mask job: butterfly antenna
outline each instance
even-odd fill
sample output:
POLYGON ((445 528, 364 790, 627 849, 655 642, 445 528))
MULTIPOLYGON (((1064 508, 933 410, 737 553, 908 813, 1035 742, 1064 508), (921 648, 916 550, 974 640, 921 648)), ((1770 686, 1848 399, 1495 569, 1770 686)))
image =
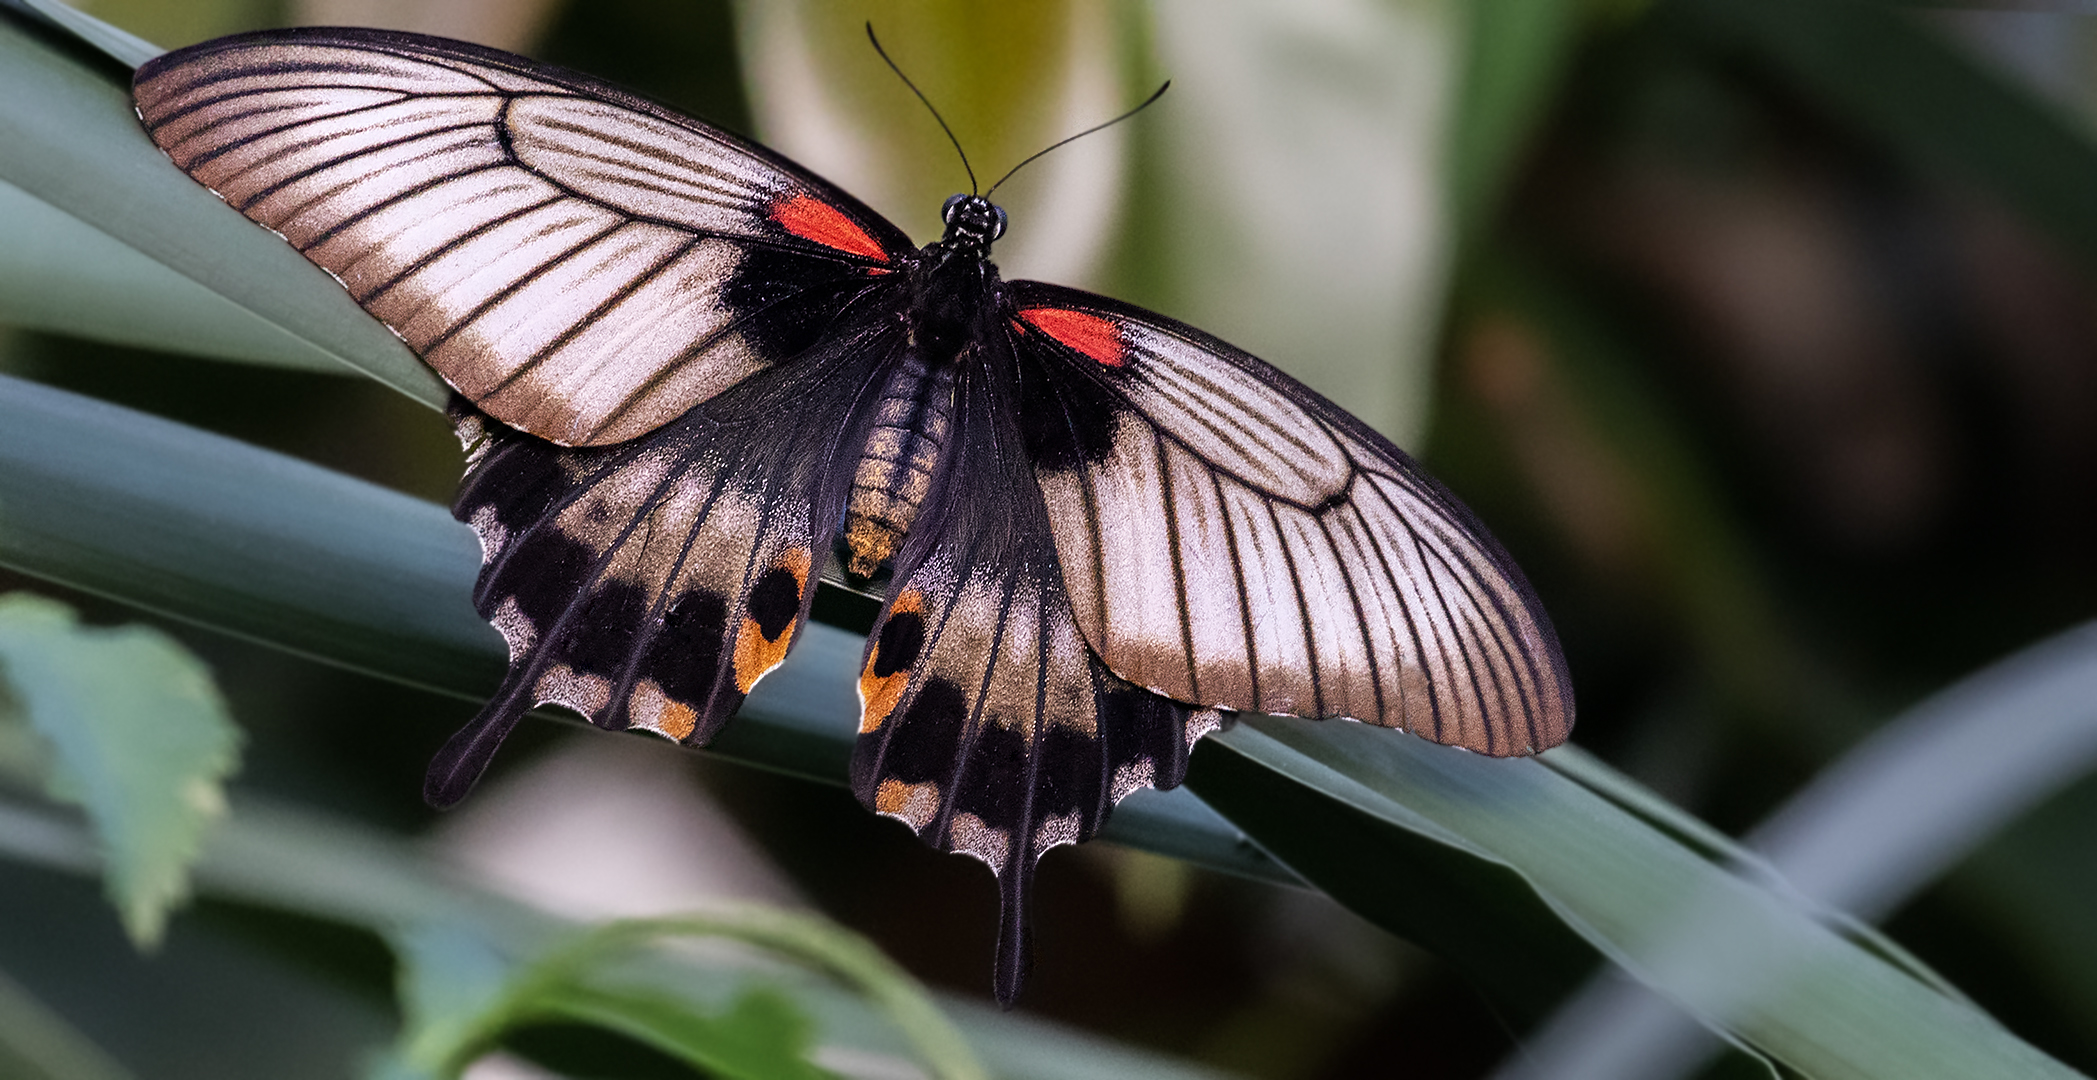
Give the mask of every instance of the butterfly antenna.
POLYGON ((1117 117, 1060 140, 1025 159, 1011 169, 982 195, 986 198, 1011 177, 1027 165, 1053 151, 1076 140, 1097 132, 1131 118, 1161 98, 1171 85, 1169 79, 1140 104, 1117 117))
POLYGON ((972 195, 978 191, 978 182, 959 141, 943 118, 924 93, 902 72, 900 68, 889 56, 880 44, 870 21, 866 25, 867 37, 877 53, 898 77, 920 100, 932 114, 955 148, 970 179, 972 195))

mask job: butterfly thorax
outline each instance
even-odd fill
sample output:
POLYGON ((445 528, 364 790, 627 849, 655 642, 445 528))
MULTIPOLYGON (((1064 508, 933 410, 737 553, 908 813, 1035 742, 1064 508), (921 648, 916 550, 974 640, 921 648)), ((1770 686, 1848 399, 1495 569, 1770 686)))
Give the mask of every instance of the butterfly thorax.
POLYGON ((947 233, 941 240, 924 248, 910 270, 911 299, 905 314, 908 338, 874 406, 868 437, 855 469, 843 526, 843 554, 848 573, 859 579, 874 579, 889 564, 929 496, 952 432, 956 374, 975 341, 983 340, 983 321, 993 317, 998 274, 988 260, 990 244, 1003 231, 1004 213, 978 196, 956 196, 947 206, 947 233))

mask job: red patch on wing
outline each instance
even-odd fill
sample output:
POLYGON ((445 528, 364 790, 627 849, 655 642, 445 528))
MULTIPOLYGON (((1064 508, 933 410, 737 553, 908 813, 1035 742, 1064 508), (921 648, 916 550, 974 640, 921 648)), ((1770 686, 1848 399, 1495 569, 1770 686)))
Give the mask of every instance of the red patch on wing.
POLYGON ((1018 311, 1018 316, 1036 329, 1104 365, 1119 366, 1125 361, 1125 344, 1115 323, 1106 318, 1068 309, 1050 308, 1029 308, 1018 311))
POLYGON ((809 195, 799 194, 773 203, 769 211, 770 217, 790 233, 836 250, 886 262, 888 255, 879 244, 840 210, 809 195))

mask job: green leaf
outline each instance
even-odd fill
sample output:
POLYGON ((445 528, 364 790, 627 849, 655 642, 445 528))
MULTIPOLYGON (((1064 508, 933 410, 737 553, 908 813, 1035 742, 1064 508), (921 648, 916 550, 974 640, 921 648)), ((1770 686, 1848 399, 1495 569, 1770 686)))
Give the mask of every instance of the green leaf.
MULTIPOLYGON (((509 967, 573 942, 585 929, 500 896, 462 886, 455 873, 393 837, 347 822, 251 799, 235 799, 233 815, 215 837, 197 871, 199 891, 235 901, 279 908, 376 929, 398 944, 408 941, 424 963, 457 965, 456 971, 432 971, 416 1007, 478 1008, 499 985, 509 967)), ((808 971, 771 964, 753 968, 707 954, 639 950, 629 966, 608 966, 592 974, 590 987, 620 994, 670 995, 712 1011, 757 987, 782 988, 816 1023, 815 1043, 860 1059, 905 1062, 911 1046, 899 1032, 895 1009, 808 971)), ((1220 1072, 995 1008, 970 997, 939 993, 936 1008, 953 1020, 993 1075, 1010 1080, 1076 1080, 1106 1076, 1170 1080, 1220 1080, 1220 1072)), ((89 842, 68 823, 0 803, 0 855, 78 873, 93 872, 89 842)))
MULTIPOLYGON (((1905 712, 1821 773, 1751 834, 1749 841, 1767 878, 1818 902, 1866 919, 1884 915, 2011 822, 2097 765, 2097 624, 2086 624, 1989 666, 1905 712)), ((1626 994, 1621 983, 1597 982, 1566 1006, 1526 1063, 1536 1077, 1657 1075, 1656 1056, 1695 1055, 1703 1044, 1689 1019, 1650 996, 1626 994), (1642 1043, 1630 1044, 1605 1033, 1628 1028, 1648 1033, 1642 1043)), ((2075 931, 2058 918, 2046 920, 2063 942, 2075 941, 2075 931)), ((1693 933, 1722 939, 1731 929, 1715 920, 1693 933)), ((1915 964, 1886 941, 1872 942, 1897 963, 1915 964)))
POLYGON ((12 979, 0 973, 0 1074, 18 1080, 130 1080, 132 1074, 12 979))
POLYGON ((237 768, 239 735, 204 665, 166 635, 146 627, 83 628, 70 609, 51 601, 20 593, 0 597, 0 674, 22 718, 45 738, 51 749, 48 787, 53 796, 82 806, 95 826, 105 858, 107 887, 133 940, 147 947, 159 941, 170 908, 186 896, 188 869, 210 824, 224 812, 221 782, 237 768))
MULTIPOLYGON (((0 182, 10 185, 7 200, 43 204, 24 213, 0 214, 0 284, 45 276, 19 299, 0 302, 0 313, 46 327, 76 328, 101 315, 106 321, 92 336, 152 347, 166 347, 319 371, 359 370, 437 409, 447 398, 443 383, 327 276, 274 234, 249 222, 174 167, 139 128, 121 68, 66 47, 55 31, 12 8, 0 8, 0 147, 0 182), (67 296, 79 307, 65 313, 67 296)), ((74 12, 74 29, 85 29, 93 20, 74 12)))
MULTIPOLYGON (((593 985, 594 968, 624 961, 633 943, 623 939, 596 947, 568 945, 532 962, 507 956, 475 925, 445 920, 421 922, 390 935, 400 966, 400 993, 406 1023, 396 1050, 373 1067, 374 1080, 453 1077, 515 1029, 552 1020, 568 1020, 606 1028, 660 1049, 711 1074, 743 1080, 817 1080, 825 1075, 807 1062, 813 1023, 783 992, 761 985, 744 986, 724 1008, 701 997, 660 990, 593 985)), ((584 942, 601 943, 604 929, 584 934, 584 942)))
POLYGON ((1240 743, 1260 736, 1236 729, 1226 736, 1211 736, 1192 758, 1188 784, 1269 852, 1323 892, 1383 928, 1432 949, 1489 993, 1496 1007, 1509 1011, 1519 1024, 1538 1019, 1601 963, 1602 954, 1564 923, 1516 868, 1485 856, 1455 833, 1390 804, 1370 809, 1338 799, 1329 787, 1274 769, 1274 761, 1236 751, 1240 743), (1377 809, 1397 814, 1395 823, 1377 809))
POLYGON ((817 917, 746 904, 686 915, 606 922, 510 967, 469 927, 424 926, 400 936, 404 991, 411 1021, 393 1075, 450 1076, 515 1028, 554 1019, 580 1020, 611 1028, 715 1074, 753 1080, 825 1076, 809 1062, 812 1023, 781 989, 761 983, 743 986, 725 1005, 635 982, 608 981, 637 955, 670 940, 720 938, 755 948, 762 957, 799 963, 833 977, 887 1014, 936 1077, 946 1080, 979 1080, 984 1074, 966 1042, 913 980, 868 942, 817 917))
POLYGON ((415 923, 388 936, 399 965, 397 979, 404 1023, 397 1048, 373 1068, 374 1077, 389 1080, 454 1076, 500 1033, 490 1020, 500 1015, 515 965, 484 936, 469 926, 440 919, 415 923))
POLYGON ((163 52, 159 47, 140 37, 85 13, 59 0, 7 0, 12 4, 66 31, 97 49, 116 63, 126 67, 135 67, 163 52))
POLYGON ((1461 233, 1468 237, 1495 208, 1531 131, 1541 119, 1548 100, 1571 56, 1581 13, 1591 0, 1474 0, 1462 7, 1466 18, 1464 66, 1449 155, 1450 190, 1461 233))
POLYGON ((0 323, 98 340, 229 360, 238 360, 331 373, 345 373, 340 364, 284 350, 284 334, 255 319, 229 299, 19 187, 0 180, 0 323))
POLYGON ((984 1075, 969 1047, 914 980, 865 939, 817 917, 755 905, 743 905, 678 916, 623 920, 606 924, 537 964, 540 982, 518 997, 520 1008, 527 1011, 568 993, 566 986, 592 967, 641 945, 680 938, 717 937, 746 944, 814 968, 838 980, 887 1013, 936 1077, 946 1080, 974 1080, 984 1075))
MULTIPOLYGON (((1518 875, 1561 920, 1639 981, 1731 1037, 1810 1077, 2069 1077, 2075 1073, 2010 1035, 1978 1010, 1943 995, 1825 926, 1796 895, 1714 865, 1634 815, 1533 759, 1496 761, 1345 722, 1316 724, 1257 717, 1218 737, 1226 767, 1189 778, 1205 796, 1278 857, 1335 895, 1361 897, 1358 879, 1373 874, 1388 879, 1409 855, 1403 844, 1378 844, 1374 833, 1355 829, 1352 861, 1332 860, 1316 828, 1276 828, 1260 808, 1304 789, 1396 829, 1440 841, 1518 875)), ((1405 920, 1423 902, 1388 888, 1355 908, 1367 917, 1388 924, 1405 920)), ((1410 888, 1434 891, 1440 883, 1419 878, 1410 888)))
POLYGON ((2066 111, 1992 72, 1897 6, 1868 0, 1679 0, 1665 9, 1719 45, 1758 56, 1801 87, 1817 103, 1839 112, 1918 164, 1947 172, 1990 190, 2091 267, 2097 267, 2097 205, 2089 196, 2097 187, 2097 143, 2066 111))
POLYGON ((743 1080, 824 1080, 832 1075, 810 1062, 810 1022, 783 993, 754 987, 733 1001, 720 1015, 709 1015, 663 997, 578 986, 536 1004, 542 1016, 585 1023, 621 1033, 705 1070, 706 1075, 743 1080))
POLYGON ((471 533, 440 507, 222 437, 16 379, 0 385, 0 561, 29 573, 300 652, 421 685, 477 696, 496 685, 504 665, 502 640, 471 610, 470 589, 480 558, 471 533))
POLYGON ((938 1079, 977 1080, 984 1075, 967 1043, 910 977, 863 939, 816 917, 751 904, 685 915, 606 922, 515 964, 502 957, 476 928, 464 925, 422 924, 395 936, 409 1021, 399 1052, 383 1075, 449 1077, 515 1029, 553 1019, 581 1020, 618 1031, 715 1074, 754 1080, 824 1076, 808 1061, 812 1023, 779 988, 761 982, 742 986, 725 1005, 644 982, 614 980, 637 954, 668 940, 722 938, 753 947, 764 957, 800 963, 833 976, 886 1013, 938 1079))
MULTIPOLYGON (((253 798, 234 798, 232 813, 215 833, 195 871, 198 892, 233 902, 264 906, 373 929, 434 967, 410 1009, 475 1008, 484 1006, 512 966, 572 944, 588 929, 462 883, 457 872, 401 839, 358 824, 253 798)), ((636 949, 630 964, 593 972, 592 987, 619 993, 673 994, 711 1010, 757 987, 782 988, 816 1024, 815 1043, 869 1059, 896 1059, 910 1049, 887 1010, 828 978, 774 963, 754 967, 713 953, 636 949)), ((1013 1080, 1070 1080, 1106 1076, 1144 1077, 1153 1080, 1218 1080, 1219 1072, 1053 1024, 1007 1013, 958 994, 939 994, 937 1009, 952 1018, 995 1075, 1013 1080)), ((83 876, 96 872, 92 837, 78 822, 57 812, 0 801, 0 856, 83 876)))

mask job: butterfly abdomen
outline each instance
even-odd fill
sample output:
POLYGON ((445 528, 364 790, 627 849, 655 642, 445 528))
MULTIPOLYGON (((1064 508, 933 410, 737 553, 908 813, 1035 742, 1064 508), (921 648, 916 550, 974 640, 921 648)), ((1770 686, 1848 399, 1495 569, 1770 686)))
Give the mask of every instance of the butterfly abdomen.
POLYGON ((897 366, 889 384, 876 406, 870 434, 856 466, 847 504, 843 536, 847 569, 854 577, 870 578, 891 560, 929 494, 933 478, 951 435, 954 405, 954 364, 928 363, 923 353, 911 348, 897 366))

